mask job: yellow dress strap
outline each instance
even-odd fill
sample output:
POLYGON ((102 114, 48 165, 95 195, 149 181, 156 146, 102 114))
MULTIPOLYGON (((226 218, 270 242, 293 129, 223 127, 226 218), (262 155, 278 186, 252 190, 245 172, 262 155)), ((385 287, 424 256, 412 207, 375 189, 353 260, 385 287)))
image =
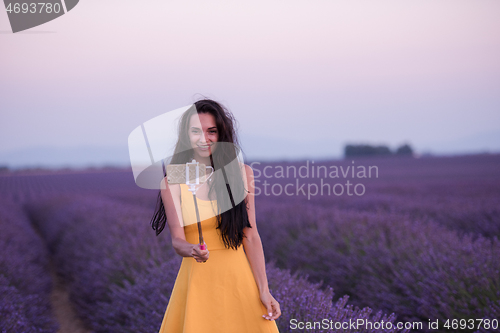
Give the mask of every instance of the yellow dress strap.
MULTIPOLYGON (((184 184, 180 184, 181 190, 181 206, 184 224, 185 227, 197 223, 196 214, 196 209, 194 203, 193 194, 189 190, 188 185, 184 184)), ((210 201, 197 198, 197 202, 198 210, 200 217, 200 221, 202 221, 213 218, 216 219, 217 209, 217 201, 215 200, 210 201)))

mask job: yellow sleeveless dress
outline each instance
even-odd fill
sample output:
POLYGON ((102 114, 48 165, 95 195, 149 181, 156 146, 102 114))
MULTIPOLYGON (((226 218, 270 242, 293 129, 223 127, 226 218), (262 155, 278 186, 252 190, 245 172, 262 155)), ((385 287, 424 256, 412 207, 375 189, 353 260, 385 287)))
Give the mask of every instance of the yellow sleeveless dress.
MULTIPOLYGON (((181 264, 160 329, 160 333, 279 333, 276 322, 267 320, 262 317, 267 311, 260 299, 259 291, 242 245, 237 250, 225 248, 220 235, 220 231, 216 229, 217 221, 213 213, 216 212, 216 201, 209 201, 197 199, 204 240, 210 253, 209 258, 206 263, 198 263, 193 257, 184 257, 181 264)), ((198 232, 194 202, 192 195, 186 184, 181 184, 181 204, 185 235, 188 242, 194 244, 198 244, 198 232)))

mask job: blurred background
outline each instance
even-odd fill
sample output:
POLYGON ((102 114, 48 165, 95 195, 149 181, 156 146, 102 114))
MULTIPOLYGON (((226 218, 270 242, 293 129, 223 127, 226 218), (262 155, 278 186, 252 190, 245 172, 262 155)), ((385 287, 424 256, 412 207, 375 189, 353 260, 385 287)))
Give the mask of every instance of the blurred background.
POLYGON ((141 2, 84 0, 66 15, 40 26, 15 34, 11 31, 6 11, 0 9, 0 165, 4 170, 28 167, 62 168, 71 167, 130 166, 126 139, 133 129, 153 117, 192 103, 204 95, 222 102, 233 112, 239 123, 239 131, 246 158, 254 160, 338 159, 361 152, 384 153, 411 150, 414 155, 459 155, 500 151, 500 36, 499 3, 495 1, 418 1, 408 2, 254 1, 237 4, 229 1, 150 1, 141 2))

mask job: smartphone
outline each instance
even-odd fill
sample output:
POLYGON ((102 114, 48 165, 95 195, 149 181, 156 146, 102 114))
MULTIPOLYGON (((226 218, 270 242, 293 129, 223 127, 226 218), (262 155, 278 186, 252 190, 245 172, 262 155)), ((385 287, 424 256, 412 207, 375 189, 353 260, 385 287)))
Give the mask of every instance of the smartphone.
POLYGON ((186 164, 169 164, 166 171, 167 175, 167 180, 169 184, 196 184, 196 179, 199 178, 199 184, 203 184, 206 180, 206 174, 207 176, 206 168, 212 169, 212 167, 208 167, 204 164, 199 163, 188 163, 186 164), (198 166, 198 178, 196 169, 198 166), (186 168, 188 168, 188 172, 186 172, 186 168))

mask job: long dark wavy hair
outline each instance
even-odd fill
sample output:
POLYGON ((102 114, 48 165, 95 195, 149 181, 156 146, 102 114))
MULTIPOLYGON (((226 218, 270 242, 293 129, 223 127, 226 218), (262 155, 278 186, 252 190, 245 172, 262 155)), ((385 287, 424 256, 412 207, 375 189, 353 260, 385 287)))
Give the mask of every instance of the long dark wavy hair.
MULTIPOLYGON (((213 179, 209 186, 209 198, 215 195, 217 202, 217 228, 220 232, 225 247, 236 249, 242 244, 244 235, 243 231, 245 227, 251 227, 248 216, 246 194, 248 193, 243 184, 243 178, 237 158, 240 148, 236 133, 236 121, 230 111, 221 104, 210 99, 204 99, 194 102, 196 109, 191 108, 182 115, 179 125, 179 137, 175 147, 174 153, 170 164, 184 164, 191 161, 194 155, 191 145, 188 132, 189 122, 193 114, 207 113, 212 115, 215 119, 218 135, 218 142, 230 143, 218 145, 211 157, 212 166, 214 170, 213 179)), ((158 196, 155 212, 151 220, 151 225, 157 236, 161 233, 165 226, 167 220, 160 189, 158 196)))

